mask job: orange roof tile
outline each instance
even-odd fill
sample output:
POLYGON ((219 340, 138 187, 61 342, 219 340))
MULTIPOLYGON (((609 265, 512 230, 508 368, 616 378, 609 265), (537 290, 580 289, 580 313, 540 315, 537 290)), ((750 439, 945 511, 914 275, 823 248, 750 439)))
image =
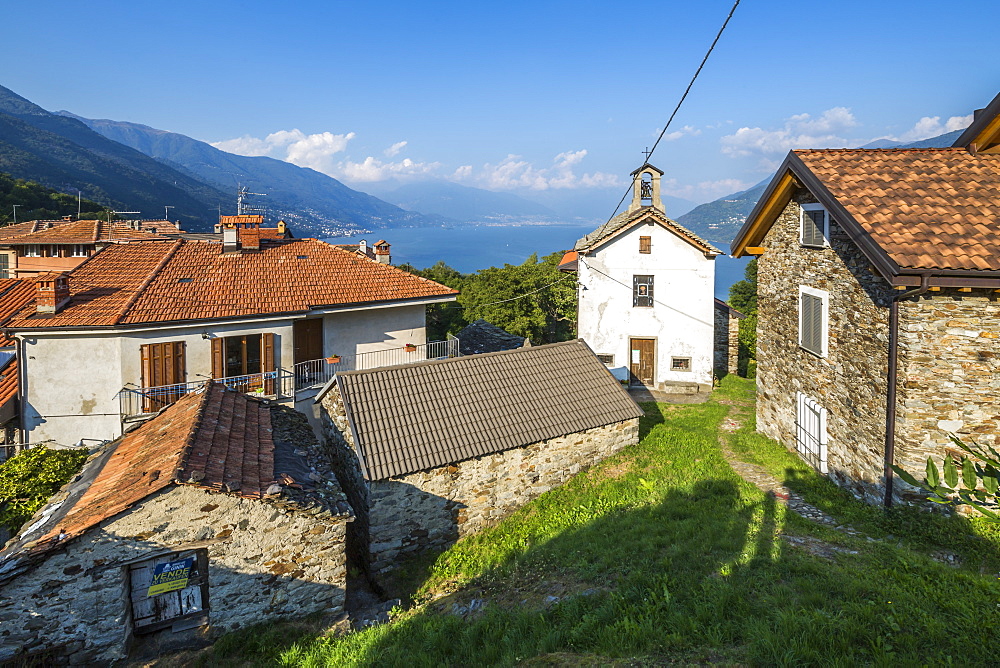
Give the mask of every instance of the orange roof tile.
POLYGON ((18 390, 18 367, 16 357, 11 357, 6 365, 0 368, 0 407, 4 406, 7 402, 17 396, 18 390))
POLYGON ((98 220, 76 220, 78 221, 65 222, 46 229, 42 229, 4 240, 5 244, 14 245, 39 244, 86 244, 113 241, 151 239, 161 239, 166 238, 148 231, 132 229, 127 223, 115 221, 110 223, 98 220))
POLYGON ((979 271, 1000 269, 1000 155, 992 154, 973 154, 962 148, 943 149, 833 150, 799 150, 794 153, 850 215, 901 269, 934 269, 979 271))
POLYGON ((72 538, 127 509, 152 494, 172 484, 187 484, 216 491, 226 491, 248 498, 262 498, 274 480, 274 446, 269 408, 260 401, 216 383, 210 383, 205 389, 187 394, 156 417, 123 436, 110 446, 110 453, 86 490, 61 519, 36 541, 36 548, 48 548, 55 542, 72 538))
POLYGON ((98 253, 69 274, 71 301, 56 315, 39 315, 26 306, 8 325, 14 329, 111 326, 176 321, 237 318, 255 315, 304 312, 316 308, 457 295, 456 290, 312 239, 267 243, 258 251, 222 253, 222 241, 183 240, 151 241, 113 245, 98 253))
MULTIPOLYGON (((4 325, 13 315, 34 299, 35 295, 35 286, 33 281, 14 279, 0 279, 0 326, 4 325)), ((7 347, 15 345, 15 340, 4 333, 0 333, 0 347, 7 347)))

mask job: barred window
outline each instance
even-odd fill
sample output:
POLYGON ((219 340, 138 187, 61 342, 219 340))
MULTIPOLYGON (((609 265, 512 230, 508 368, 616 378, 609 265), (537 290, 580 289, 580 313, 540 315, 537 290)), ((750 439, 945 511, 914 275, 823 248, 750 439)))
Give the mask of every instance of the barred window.
POLYGON ((651 275, 633 275, 633 306, 640 307, 653 307, 653 280, 655 278, 651 275))

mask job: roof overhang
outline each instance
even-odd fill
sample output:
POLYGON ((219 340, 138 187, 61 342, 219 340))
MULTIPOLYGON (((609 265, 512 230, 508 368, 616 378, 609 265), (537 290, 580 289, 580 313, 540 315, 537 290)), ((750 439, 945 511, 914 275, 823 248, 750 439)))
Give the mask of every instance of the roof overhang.
POLYGON ((1000 152, 1000 93, 985 108, 977 113, 976 117, 970 125, 956 140, 952 146, 959 148, 969 148, 974 144, 979 152, 1000 152))
POLYGON ((647 206, 636 211, 632 220, 602 237, 595 239, 586 247, 577 249, 578 255, 590 255, 611 241, 640 225, 654 222, 701 252, 707 257, 713 258, 724 253, 705 241, 687 235, 694 235, 678 223, 668 218, 656 208, 647 206))
POLYGON ((13 336, 20 335, 43 336, 47 335, 62 336, 127 333, 149 330, 161 331, 233 323, 249 324, 254 323, 264 323, 313 317, 320 315, 411 306, 417 306, 456 301, 458 294, 432 296, 385 302, 371 302, 339 305, 311 306, 308 310, 294 311, 275 314, 251 314, 210 319, 167 321, 84 327, 4 327, 0 331, 13 336))

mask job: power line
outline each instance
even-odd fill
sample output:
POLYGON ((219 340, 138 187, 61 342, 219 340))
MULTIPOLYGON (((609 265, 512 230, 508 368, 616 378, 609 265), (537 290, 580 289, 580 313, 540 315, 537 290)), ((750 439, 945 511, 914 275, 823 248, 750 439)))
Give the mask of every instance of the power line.
MULTIPOLYGON (((684 92, 660 133, 652 148, 648 152, 646 158, 647 164, 688 95, 732 17, 741 0, 735 0, 727 16, 687 86, 684 92)), ((595 236, 599 237, 608 224, 612 221, 631 190, 633 186, 630 184, 607 221, 596 231, 595 236)))

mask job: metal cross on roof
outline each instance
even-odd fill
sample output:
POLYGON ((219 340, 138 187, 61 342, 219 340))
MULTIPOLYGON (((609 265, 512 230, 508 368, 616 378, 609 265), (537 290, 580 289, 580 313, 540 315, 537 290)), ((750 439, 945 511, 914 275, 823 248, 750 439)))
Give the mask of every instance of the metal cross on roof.
POLYGON ((648 146, 643 152, 646 158, 646 160, 647 162, 650 155, 651 155, 652 151, 648 149, 648 146))

